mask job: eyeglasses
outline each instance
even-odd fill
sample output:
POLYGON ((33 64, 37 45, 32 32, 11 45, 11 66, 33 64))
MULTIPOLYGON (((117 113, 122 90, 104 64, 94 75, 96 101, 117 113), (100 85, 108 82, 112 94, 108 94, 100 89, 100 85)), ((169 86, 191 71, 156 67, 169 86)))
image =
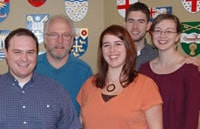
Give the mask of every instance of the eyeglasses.
POLYGON ((60 33, 53 32, 52 33, 48 33, 46 34, 50 39, 55 40, 59 38, 59 36, 61 36, 63 40, 70 40, 72 38, 72 34, 68 33, 58 34, 60 33))
POLYGON ((155 30, 154 29, 153 34, 158 35, 159 35, 163 34, 169 36, 167 35, 172 35, 174 33, 178 33, 170 30, 161 31, 163 30, 155 30))

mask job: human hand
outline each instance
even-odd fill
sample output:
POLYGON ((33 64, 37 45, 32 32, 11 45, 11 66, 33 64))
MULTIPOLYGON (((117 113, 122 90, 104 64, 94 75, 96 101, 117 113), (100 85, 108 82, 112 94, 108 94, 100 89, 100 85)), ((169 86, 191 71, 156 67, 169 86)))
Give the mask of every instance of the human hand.
POLYGON ((200 73, 200 60, 199 59, 195 57, 185 56, 185 63, 190 64, 192 63, 193 64, 197 66, 200 73))

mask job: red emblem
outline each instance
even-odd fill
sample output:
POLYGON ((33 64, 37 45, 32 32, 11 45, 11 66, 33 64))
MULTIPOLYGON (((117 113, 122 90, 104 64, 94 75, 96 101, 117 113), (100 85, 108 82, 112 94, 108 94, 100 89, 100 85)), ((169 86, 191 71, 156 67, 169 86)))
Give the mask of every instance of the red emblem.
POLYGON ((38 7, 42 5, 47 1, 45 0, 28 0, 28 2, 32 5, 36 7, 38 7))
POLYGON ((191 13, 195 13, 200 11, 200 0, 182 0, 182 4, 187 11, 191 13))
POLYGON ((123 17, 125 17, 125 14, 126 10, 129 6, 131 4, 138 2, 138 0, 117 0, 117 9, 119 14, 123 17))

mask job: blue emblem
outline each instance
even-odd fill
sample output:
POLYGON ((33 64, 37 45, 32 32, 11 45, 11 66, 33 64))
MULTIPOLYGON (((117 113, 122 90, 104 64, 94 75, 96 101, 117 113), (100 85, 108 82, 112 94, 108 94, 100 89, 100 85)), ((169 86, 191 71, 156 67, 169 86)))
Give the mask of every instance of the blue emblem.
POLYGON ((7 30, 0 30, 0 60, 6 59, 5 58, 4 48, 5 46, 4 41, 6 37, 9 33, 11 31, 7 30))
POLYGON ((88 29, 86 28, 75 28, 75 35, 73 47, 71 52, 75 57, 79 57, 83 55, 86 51, 88 46, 88 29))
POLYGON ((172 14, 172 7, 170 6, 167 6, 163 7, 159 7, 149 8, 150 14, 150 21, 154 21, 152 20, 154 19, 160 14, 172 14))
POLYGON ((40 44, 43 43, 43 35, 44 23, 49 19, 49 15, 47 14, 28 14, 26 17, 26 21, 27 21, 26 23, 27 29, 31 30, 36 36, 38 39, 38 41, 40 44))
POLYGON ((1 0, 0 3, 0 22, 4 21, 7 17, 9 12, 10 7, 10 3, 9 0, 1 0))

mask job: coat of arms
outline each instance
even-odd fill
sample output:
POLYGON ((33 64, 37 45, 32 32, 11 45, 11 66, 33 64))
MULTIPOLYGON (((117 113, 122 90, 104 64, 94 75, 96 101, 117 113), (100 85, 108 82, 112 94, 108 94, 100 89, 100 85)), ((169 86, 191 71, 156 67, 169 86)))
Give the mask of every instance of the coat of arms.
POLYGON ((43 35, 44 23, 49 19, 49 15, 47 14, 28 14, 26 17, 26 25, 27 29, 31 30, 36 36, 38 39, 38 41, 40 44, 43 43, 43 35))
POLYGON ((149 8, 150 14, 150 19, 151 21, 160 14, 172 14, 172 7, 171 6, 168 6, 164 7, 159 7, 149 8))
POLYGON ((73 47, 71 52, 74 56, 79 57, 83 55, 86 51, 88 46, 88 29, 86 28, 75 28, 75 37, 73 47))
POLYGON ((128 9, 129 5, 135 3, 139 1, 137 0, 117 0, 117 9, 120 15, 125 18, 125 14, 127 9, 128 9))
POLYGON ((66 13, 70 19, 76 22, 80 21, 86 16, 88 9, 88 0, 65 0, 65 9, 66 13))
POLYGON ((9 33, 11 31, 7 30, 0 30, 0 60, 1 60, 5 59, 5 55, 4 50, 5 46, 4 41, 6 37, 9 33))
POLYGON ((200 0, 182 0, 182 4, 185 9, 189 12, 192 13, 196 13, 196 12, 200 11, 200 0))
POLYGON ((181 45, 183 49, 185 52, 186 53, 191 56, 197 56, 200 52, 200 22, 183 22, 182 25, 182 29, 183 31, 181 35, 181 40, 180 38, 181 45))
POLYGON ((10 7, 10 3, 9 0, 0 0, 0 22, 4 21, 8 15, 10 7))
POLYGON ((28 1, 32 6, 37 7, 41 6, 42 5, 47 1, 45 0, 28 0, 28 1))

